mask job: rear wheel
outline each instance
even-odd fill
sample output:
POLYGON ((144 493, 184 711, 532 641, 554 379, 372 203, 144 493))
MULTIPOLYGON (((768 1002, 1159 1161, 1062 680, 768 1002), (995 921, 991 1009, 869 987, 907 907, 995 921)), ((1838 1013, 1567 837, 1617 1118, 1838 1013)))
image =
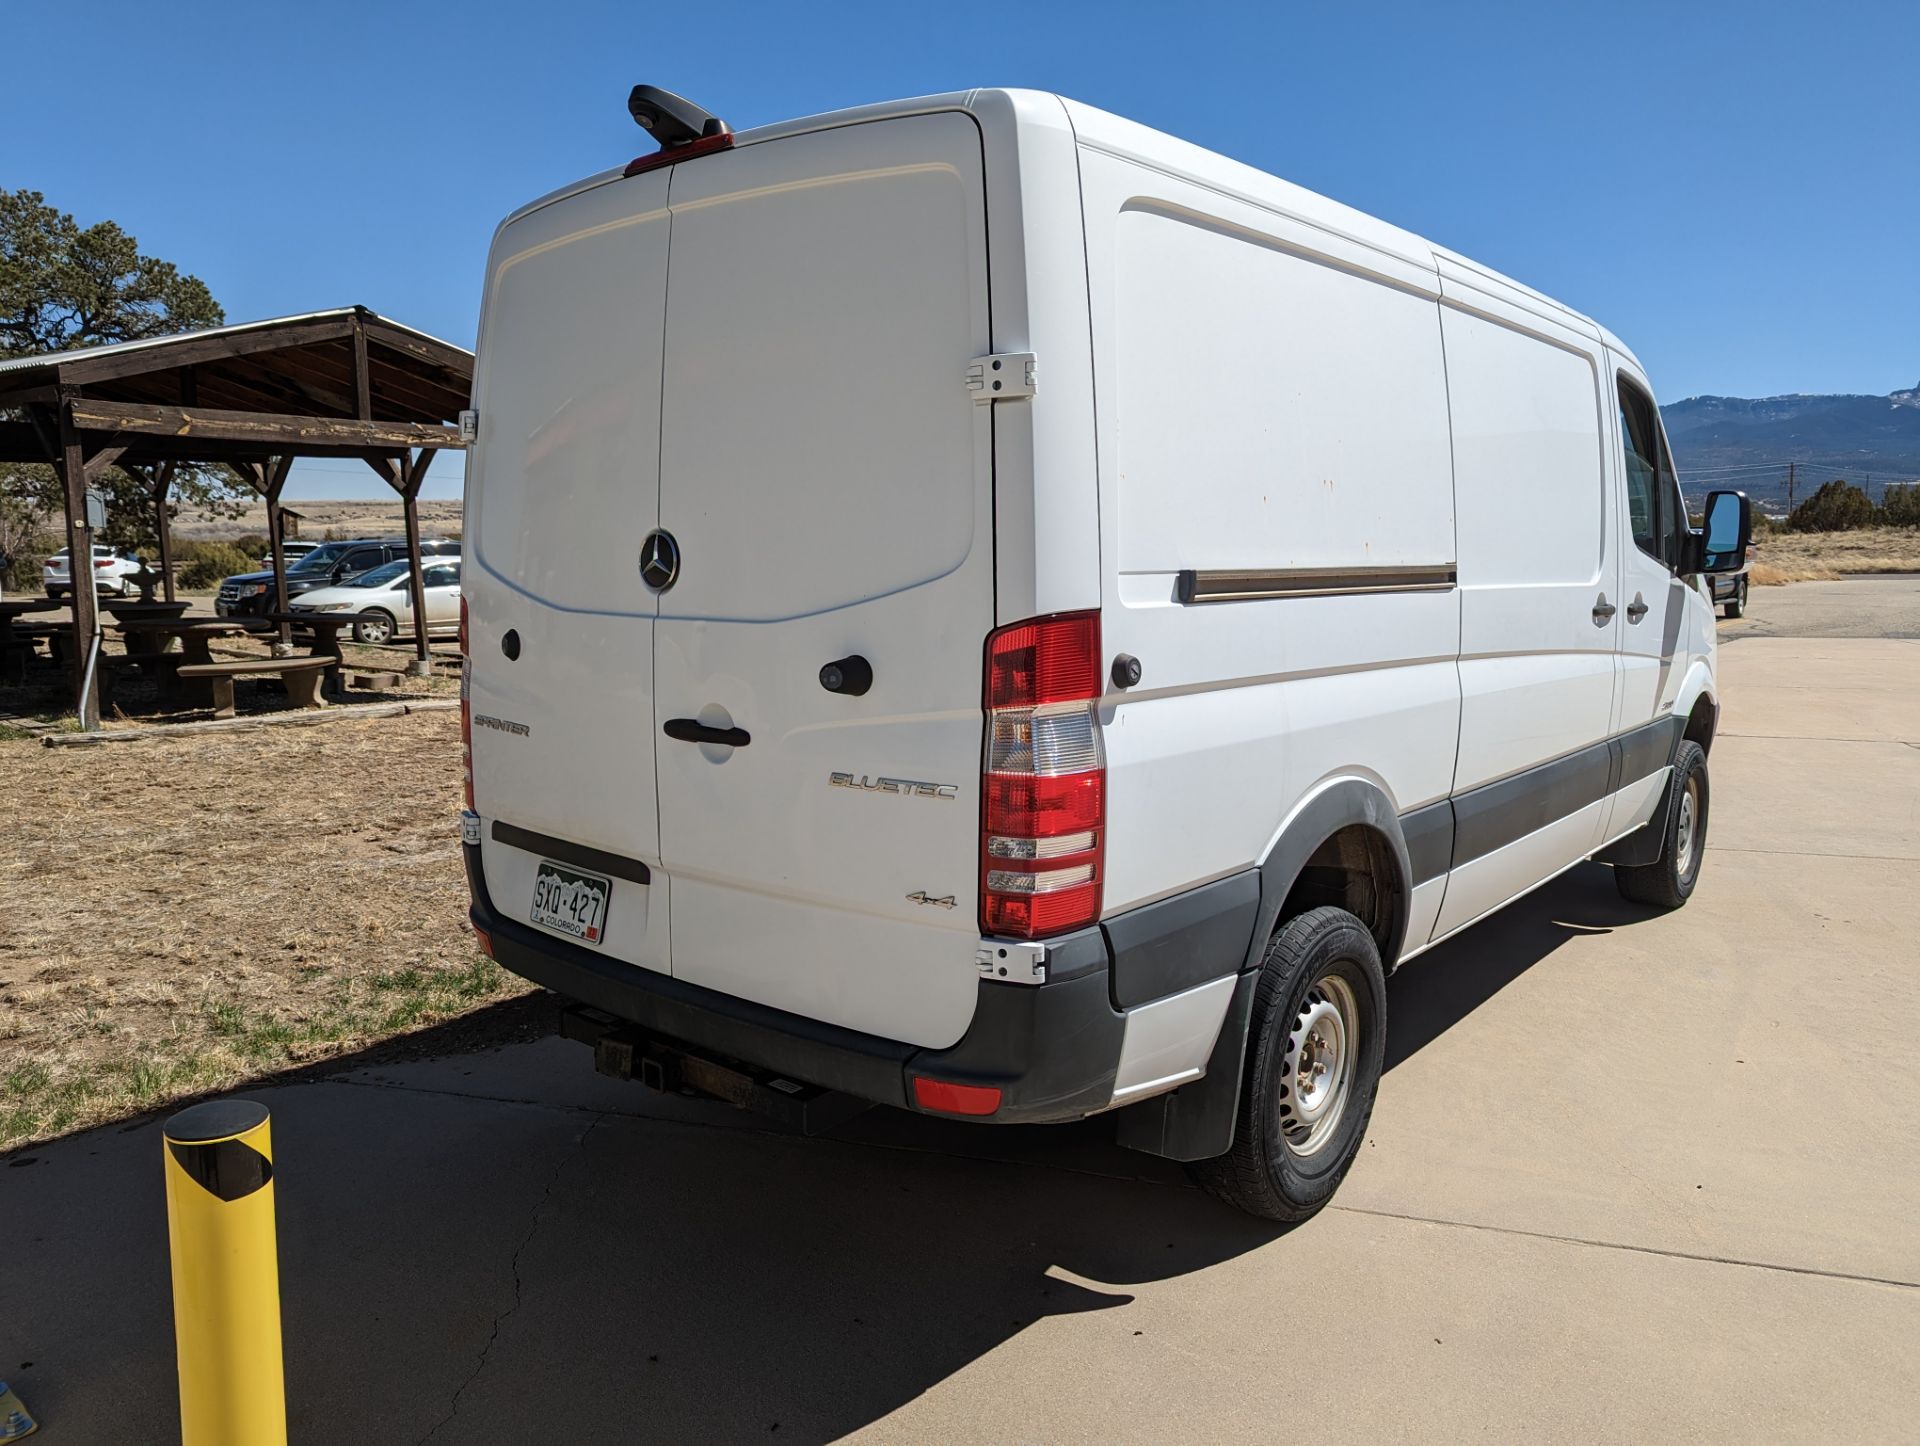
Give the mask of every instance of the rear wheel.
POLYGON ((1748 581, 1742 577, 1737 584, 1733 597, 1726 602, 1723 608, 1723 616, 1729 619, 1737 619, 1743 616, 1747 598, 1748 581))
POLYGON ((382 645, 391 640, 397 629, 396 619, 391 614, 379 609, 371 609, 361 614, 353 621, 352 632, 356 642, 369 645, 382 645))
POLYGON ((1328 1201, 1359 1151, 1382 1069, 1385 1033, 1385 982, 1377 945, 1362 921, 1344 910, 1323 906, 1286 921, 1269 945, 1254 996, 1248 1052, 1233 1146, 1227 1154, 1191 1166, 1195 1179, 1222 1200, 1253 1215, 1280 1221, 1304 1221, 1328 1201))
POLYGON ((1670 910, 1684 905, 1696 885, 1703 856, 1710 798, 1705 754, 1698 744, 1688 739, 1679 745, 1670 779, 1665 838, 1661 856, 1656 862, 1642 866, 1614 866, 1615 883, 1622 896, 1632 901, 1670 910))

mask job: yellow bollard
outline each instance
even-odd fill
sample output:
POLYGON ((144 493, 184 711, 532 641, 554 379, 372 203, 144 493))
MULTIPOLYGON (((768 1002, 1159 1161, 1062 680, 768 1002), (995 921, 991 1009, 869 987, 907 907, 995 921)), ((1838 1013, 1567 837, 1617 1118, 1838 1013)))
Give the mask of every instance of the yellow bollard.
POLYGON ((163 1134, 183 1446, 269 1446, 286 1441, 285 1412, 269 1115, 265 1106, 246 1100, 219 1100, 191 1107, 168 1120, 163 1134))

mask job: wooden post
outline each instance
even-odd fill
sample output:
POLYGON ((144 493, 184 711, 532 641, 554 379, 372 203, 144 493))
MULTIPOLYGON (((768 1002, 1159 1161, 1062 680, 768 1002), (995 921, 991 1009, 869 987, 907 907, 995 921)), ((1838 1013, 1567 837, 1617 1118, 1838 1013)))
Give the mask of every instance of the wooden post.
POLYGON ((158 541, 165 599, 169 604, 176 600, 170 533, 170 516, 169 497, 175 466, 172 460, 160 463, 154 474, 154 495, 158 541))
POLYGON ((407 667, 409 676, 428 677, 431 671, 417 502, 422 482, 435 454, 432 448, 421 449, 414 461, 403 460, 401 466, 405 480, 402 495, 408 549, 411 557, 410 590, 416 638, 416 657, 407 667))
MULTIPOLYGON (((275 593, 275 611, 285 614, 289 604, 284 560, 283 527, 280 499, 293 459, 292 454, 286 454, 269 463, 266 499, 275 593)), ((275 656, 286 656, 292 653, 291 626, 284 620, 278 624, 277 641, 271 649, 275 656)))
POLYGON ((364 319, 357 310, 352 320, 352 334, 353 365, 356 405, 356 415, 359 420, 370 421, 372 416, 371 410, 370 369, 364 319))
POLYGON ((70 403, 77 392, 62 387, 58 401, 59 455, 56 464, 63 482, 71 602, 74 631, 73 666, 77 718, 82 731, 97 731, 100 725, 97 690, 93 671, 99 619, 92 554, 93 532, 87 525, 86 466, 80 435, 73 422, 70 403))

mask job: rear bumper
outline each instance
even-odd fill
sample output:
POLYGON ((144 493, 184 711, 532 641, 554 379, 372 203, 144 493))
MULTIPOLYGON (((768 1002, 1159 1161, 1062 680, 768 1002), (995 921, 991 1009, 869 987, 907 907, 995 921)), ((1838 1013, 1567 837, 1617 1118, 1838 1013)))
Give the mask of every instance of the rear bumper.
MULTIPOLYGON (((842 1028, 735 997, 615 960, 498 914, 488 894, 477 844, 462 844, 471 895, 471 922, 491 939, 493 957, 504 967, 544 987, 639 1025, 656 1035, 880 1104, 915 1110, 910 1081, 915 1074, 944 1081, 1000 1088, 1001 1106, 988 1123, 1069 1122, 1112 1105, 1128 1017, 1114 1002, 1111 953, 1106 932, 1095 927, 1048 942, 1047 982, 1033 986, 981 979, 974 1017, 963 1038, 947 1049, 931 1050, 842 1028)), ((1220 972, 1232 973, 1245 949, 1243 939, 1220 972)))

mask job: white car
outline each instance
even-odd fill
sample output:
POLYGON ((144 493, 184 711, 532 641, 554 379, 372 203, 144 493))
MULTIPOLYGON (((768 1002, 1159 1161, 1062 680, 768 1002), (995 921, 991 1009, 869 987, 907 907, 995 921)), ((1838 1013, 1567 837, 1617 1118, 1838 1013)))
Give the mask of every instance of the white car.
MULTIPOLYGON (((341 585, 317 589, 299 596, 291 605, 294 612, 353 615, 352 634, 357 642, 372 645, 385 644, 400 634, 414 631, 409 561, 400 559, 373 569, 341 585)), ((422 577, 428 633, 457 631, 460 613, 460 560, 430 559, 422 577)))
MULTIPOLYGON (((1297 1221, 1326 1203, 1361 1145, 1383 1067, 1389 970, 1589 858, 1611 863, 1621 894, 1650 909, 1683 905, 1702 872, 1717 699, 1714 622, 1694 577, 1741 567, 1751 521, 1743 495, 1716 491, 1692 530, 1646 375, 1623 343, 1589 318, 1402 229, 1195 146, 1053 95, 980 89, 780 123, 736 135, 694 106, 642 86, 630 102, 664 149, 530 204, 500 225, 488 260, 466 493, 469 792, 462 828, 474 929, 500 964, 585 1005, 567 1024, 613 1070, 670 1082, 691 1055, 738 1100, 808 1087, 986 1124, 1066 1122, 1108 1113, 1123 1145, 1188 1162, 1215 1193, 1255 1215, 1297 1221)), ((1576 1020, 1497 1065, 1519 1091, 1527 1065, 1602 1049, 1576 1020)))
MULTIPOLYGON (((95 586, 97 592, 131 596, 139 591, 138 583, 133 581, 146 565, 130 550, 96 545, 92 548, 95 586)), ((43 584, 48 598, 64 597, 71 589, 68 549, 63 548, 48 558, 43 567, 43 584)))

